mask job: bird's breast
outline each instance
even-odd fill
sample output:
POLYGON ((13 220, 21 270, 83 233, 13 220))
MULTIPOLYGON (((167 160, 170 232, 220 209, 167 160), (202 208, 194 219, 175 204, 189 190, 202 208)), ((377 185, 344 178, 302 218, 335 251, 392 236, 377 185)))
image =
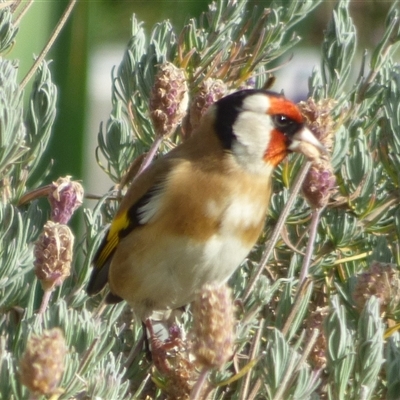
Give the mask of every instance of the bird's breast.
POLYGON ((262 229, 266 212, 266 199, 252 199, 246 196, 238 195, 231 199, 223 207, 219 207, 214 200, 210 199, 204 206, 204 211, 206 216, 218 220, 218 226, 217 230, 218 234, 221 238, 228 238, 236 236, 236 239, 242 242, 244 246, 253 246, 259 235, 262 229))
POLYGON ((194 294, 204 283, 227 281, 253 247, 262 230, 269 200, 270 188, 266 182, 247 182, 246 178, 227 181, 224 176, 194 175, 186 174, 174 175, 156 196, 151 199, 141 217, 146 219, 146 223, 121 240, 112 262, 109 279, 111 289, 114 293, 127 300, 134 306, 146 304, 144 308, 159 309, 176 308, 193 300, 194 294))

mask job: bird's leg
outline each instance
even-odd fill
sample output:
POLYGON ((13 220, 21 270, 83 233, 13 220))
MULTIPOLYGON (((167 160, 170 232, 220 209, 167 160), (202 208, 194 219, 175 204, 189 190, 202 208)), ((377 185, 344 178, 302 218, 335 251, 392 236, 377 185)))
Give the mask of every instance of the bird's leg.
POLYGON ((151 320, 147 318, 144 323, 145 326, 149 334, 149 350, 155 365, 158 369, 160 363, 161 370, 168 369, 168 366, 166 362, 166 352, 163 348, 163 343, 158 337, 155 333, 153 327, 151 320))
POLYGON ((164 342, 160 340, 154 331, 151 320, 147 318, 144 323, 148 332, 149 332, 150 336, 149 340, 150 344, 150 351, 155 367, 162 373, 167 374, 171 371, 171 367, 167 360, 167 351, 164 347, 164 342))
POLYGON ((181 335, 181 331, 179 327, 175 322, 169 329, 168 331, 169 335, 167 339, 164 341, 164 345, 163 345, 166 350, 170 350, 177 347, 180 348, 183 346, 182 336, 181 335))
POLYGON ((177 347, 181 347, 182 345, 181 333, 179 328, 175 323, 169 330, 169 337, 164 341, 160 340, 156 333, 154 331, 152 323, 149 317, 143 322, 146 328, 149 333, 150 353, 152 357, 154 364, 159 371, 166 374, 171 371, 171 366, 167 360, 168 358, 168 351, 169 351, 177 347))

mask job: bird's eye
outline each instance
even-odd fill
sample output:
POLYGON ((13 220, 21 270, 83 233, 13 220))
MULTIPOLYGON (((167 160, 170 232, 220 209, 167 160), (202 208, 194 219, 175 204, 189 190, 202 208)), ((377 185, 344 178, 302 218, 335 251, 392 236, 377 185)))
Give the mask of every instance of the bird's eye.
POLYGON ((294 121, 288 117, 284 115, 280 114, 273 116, 273 122, 276 128, 277 128, 283 131, 293 124, 294 121))
POLYGON ((277 129, 281 132, 288 136, 291 136, 295 134, 302 127, 302 123, 297 122, 289 117, 285 115, 281 114, 277 114, 272 117, 272 120, 275 127, 277 129))

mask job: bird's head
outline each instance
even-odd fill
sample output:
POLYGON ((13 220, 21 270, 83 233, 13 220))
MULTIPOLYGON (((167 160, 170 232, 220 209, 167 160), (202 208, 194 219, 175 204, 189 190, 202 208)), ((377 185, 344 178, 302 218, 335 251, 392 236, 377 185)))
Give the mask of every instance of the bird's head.
POLYGON ((297 106, 283 96, 276 93, 264 90, 242 90, 227 96, 216 102, 213 108, 216 133, 221 142, 224 149, 230 152, 241 166, 255 173, 269 172, 284 159, 287 154, 293 151, 305 153, 304 148, 314 148, 314 153, 321 153, 325 151, 322 145, 305 125, 301 114, 297 106))

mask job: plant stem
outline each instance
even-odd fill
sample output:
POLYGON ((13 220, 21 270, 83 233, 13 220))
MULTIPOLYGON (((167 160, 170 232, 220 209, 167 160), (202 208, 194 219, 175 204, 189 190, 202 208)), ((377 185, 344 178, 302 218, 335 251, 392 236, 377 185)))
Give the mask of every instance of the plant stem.
POLYGON ((61 31, 69 17, 77 0, 71 0, 51 35, 49 40, 46 45, 43 49, 26 75, 23 79, 20 84, 20 90, 22 91, 26 85, 32 77, 42 62, 51 48, 61 31))
MULTIPOLYGON (((259 326, 251 344, 250 355, 249 361, 251 361, 257 358, 257 354, 264 326, 265 320, 266 319, 262 318, 259 323, 259 326)), ((241 390, 239 398, 241 400, 248 400, 249 398, 248 394, 250 385, 251 374, 250 371, 249 371, 241 388, 241 390)))
POLYGON ((157 135, 154 141, 144 159, 136 175, 137 176, 138 176, 149 166, 156 155, 159 148, 163 140, 163 136, 161 136, 157 135))
POLYGON ((299 280, 299 284, 298 288, 300 288, 302 284, 308 275, 311 258, 313 253, 316 235, 321 214, 325 207, 323 207, 314 209, 312 213, 312 217, 310 227, 309 239, 308 242, 300 273, 299 280))
POLYGON ((51 298, 52 290, 45 290, 43 295, 41 304, 38 312, 38 316, 42 316, 46 310, 50 299, 51 298))
POLYGON ((296 368, 295 372, 299 371, 303 365, 304 364, 305 364, 308 357, 313 348, 316 341, 317 340, 320 333, 320 330, 316 328, 315 327, 312 331, 311 335, 303 351, 296 368))
POLYGON ((293 186, 292 191, 288 200, 278 220, 274 230, 267 244, 261 260, 257 268, 255 273, 251 279, 248 285, 245 293, 243 297, 243 302, 245 302, 253 291, 256 282, 262 273, 263 270, 267 264, 272 253, 281 231, 284 224, 298 193, 306 175, 311 165, 311 161, 307 161, 303 166, 299 173, 293 186))
POLYGON ((204 367, 200 373, 199 377, 194 386, 191 392, 190 396, 190 400, 200 400, 201 398, 201 392, 204 385, 206 381, 206 379, 208 375, 209 369, 205 367, 204 367))
MULTIPOLYGON (((22 9, 19 13, 17 17, 13 20, 14 25, 18 26, 19 25, 21 20, 26 13, 29 9, 31 5, 32 5, 34 0, 27 0, 24 5, 22 9)), ((18 8, 18 6, 20 4, 15 3, 18 8)), ((21 1, 17 2, 20 3, 20 2, 21 1)), ((16 7, 15 8, 16 10, 16 7)))
POLYGON ((291 326, 293 321, 299 310, 301 305, 302 295, 307 291, 309 287, 312 282, 308 279, 306 279, 303 283, 298 285, 298 290, 295 297, 290 313, 282 329, 282 333, 285 337, 286 336, 291 326))
POLYGON ((283 396, 288 386, 288 384, 292 375, 295 370, 296 364, 296 357, 295 353, 293 353, 289 360, 285 375, 281 381, 279 385, 279 387, 273 398, 273 400, 282 400, 286 399, 283 396))

